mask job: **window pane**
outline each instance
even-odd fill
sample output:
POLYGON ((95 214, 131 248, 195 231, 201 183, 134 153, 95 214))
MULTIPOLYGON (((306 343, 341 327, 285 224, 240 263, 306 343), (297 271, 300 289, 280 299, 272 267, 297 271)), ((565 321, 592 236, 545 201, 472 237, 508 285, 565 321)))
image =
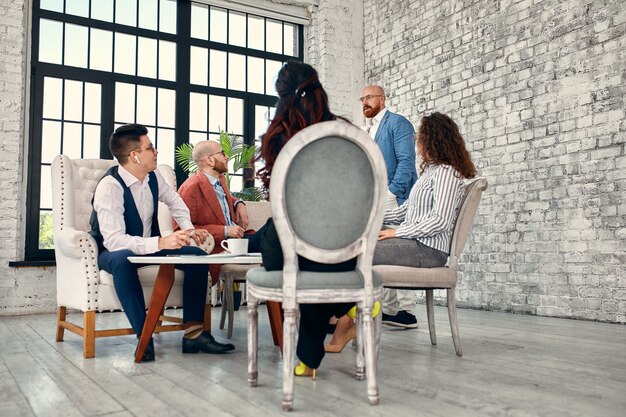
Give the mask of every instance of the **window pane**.
POLYGON ((66 13, 68 14, 80 16, 85 17, 89 17, 89 0, 66 0, 66 13))
POLYGON ((257 105, 255 108, 255 127, 254 138, 256 142, 266 131, 270 121, 269 116, 269 108, 265 106, 261 106, 257 105))
POLYGON ((177 9, 175 0, 160 0, 160 31, 162 32, 174 34, 176 33, 177 9))
POLYGON ((157 30, 157 0, 139 0, 139 27, 152 30, 157 30))
POLYGON ((208 127, 210 132, 219 132, 226 129, 226 98, 221 96, 209 95, 209 123, 208 127))
POLYGON ((62 152, 66 155, 73 159, 78 159, 82 158, 81 152, 82 146, 81 147, 82 139, 82 125, 79 123, 69 123, 65 122, 63 125, 63 147, 62 152))
POLYGON ((158 164, 166 164, 171 167, 175 167, 175 158, 174 154, 175 146, 175 131, 170 129, 157 129, 157 137, 156 139, 158 152, 157 159, 158 164))
POLYGON ((70 24, 65 24, 65 65, 84 68, 87 68, 88 33, 88 28, 86 27, 70 24))
POLYGON ((203 131, 207 131, 207 97, 205 94, 195 93, 190 93, 190 108, 189 125, 191 130, 203 131))
POLYGON ((206 86, 208 85, 208 50, 204 48, 192 46, 190 50, 190 82, 194 84, 206 86))
POLYGON ((116 0, 115 5, 115 22, 121 24, 131 26, 136 26, 137 17, 136 2, 138 0, 116 0))
POLYGON ((83 125, 84 132, 83 149, 83 158, 88 159, 100 159, 100 125, 83 125))
POLYGON ((91 0, 91 18, 108 22, 113 22, 113 0, 91 0))
POLYGON ((244 47, 246 46, 246 15, 242 13, 231 11, 229 11, 229 19, 228 23, 229 29, 229 37, 228 44, 233 45, 244 47))
POLYGON ((158 91, 158 126, 168 127, 175 128, 175 110, 176 100, 175 91, 167 89, 160 88, 158 91))
POLYGON ((61 153, 61 122, 51 121, 43 121, 42 126, 42 132, 41 163, 51 163, 55 156, 61 153))
POLYGON ((64 99, 64 120, 82 121, 83 97, 83 83, 78 81, 69 80, 65 80, 64 99))
POLYGON ((210 40, 216 42, 227 43, 227 14, 226 10, 212 7, 210 9, 210 40))
POLYGON ((57 78, 45 77, 44 80, 43 113, 43 117, 46 118, 61 119, 62 110, 62 80, 57 78))
POLYGON ((297 48, 298 42, 298 33, 297 26, 289 23, 284 23, 284 54, 294 56, 299 56, 298 46, 297 48))
POLYGON ((63 23, 44 19, 40 19, 39 52, 39 61, 57 64, 62 64, 62 51, 63 29, 63 23))
POLYGON ((260 50, 264 50, 265 32, 264 18, 255 16, 248 15, 248 47, 254 49, 260 50))
POLYGON ((101 107, 101 85, 92 83, 85 83, 85 97, 84 120, 85 122, 96 123, 100 123, 101 107))
POLYGON ((189 143, 195 145, 201 141, 207 140, 207 134, 205 133, 193 132, 189 132, 189 143))
POLYGON ((135 63, 136 41, 136 36, 119 33, 115 33, 115 72, 130 75, 135 75, 135 63))
POLYGON ((192 3, 191 16, 191 37, 199 39, 208 40, 208 7, 209 6, 195 3, 192 3))
POLYGON ((266 94, 271 95, 276 95, 275 82, 279 72, 282 67, 282 62, 278 61, 266 60, 266 94))
POLYGON ((282 49, 283 41, 282 36, 283 34, 282 23, 268 19, 266 21, 266 34, 267 38, 266 45, 266 50, 269 52, 282 53, 282 49))
POLYGON ((228 74, 228 88, 235 90, 245 91, 246 60, 244 55, 235 54, 229 53, 228 74))
POLYGON ((53 236, 53 217, 51 211, 41 210, 39 218, 39 234, 38 249, 54 249, 53 236))
POLYGON ((152 87, 139 85, 137 88, 136 123, 153 126, 156 125, 156 88, 152 87))
POLYGON ((248 57, 248 65, 247 72, 248 76, 247 83, 247 91, 256 93, 264 94, 265 81, 264 74, 264 60, 261 58, 252 57, 248 57))
POLYGON ((139 37, 138 40, 138 74, 136 75, 156 79, 157 71, 157 40, 143 37, 139 37))
POLYGON ((237 135, 243 135, 243 99, 228 98, 228 119, 227 128, 229 133, 233 133, 237 135))
POLYGON ((112 32, 91 28, 90 49, 90 68, 103 71, 110 72, 112 68, 112 32))
POLYGON ((159 79, 163 80, 174 81, 176 80, 176 44, 172 42, 164 41, 159 40, 159 79))
POLYGON ((40 5, 41 9, 49 10, 54 11, 61 13, 63 13, 63 0, 41 0, 40 5))
MULTIPOLYGON (((233 191, 238 192, 242 190, 243 188, 243 177, 239 175, 233 175, 232 177, 231 175, 230 190, 233 191)), ((240 171, 240 173, 242 172, 244 171, 240 171)), ((229 170, 230 171, 233 169, 229 170)))
POLYGON ((52 187, 51 180, 51 167, 46 165, 41 165, 41 173, 40 196, 40 208, 52 208, 52 202, 51 191, 52 187))
POLYGON ((209 72, 210 70, 209 79, 210 86, 215 87, 222 88, 226 88, 226 52, 215 50, 211 50, 210 55, 209 72))
POLYGON ((135 85, 117 82, 116 84, 115 97, 115 122, 123 124, 128 123, 135 123, 135 85))

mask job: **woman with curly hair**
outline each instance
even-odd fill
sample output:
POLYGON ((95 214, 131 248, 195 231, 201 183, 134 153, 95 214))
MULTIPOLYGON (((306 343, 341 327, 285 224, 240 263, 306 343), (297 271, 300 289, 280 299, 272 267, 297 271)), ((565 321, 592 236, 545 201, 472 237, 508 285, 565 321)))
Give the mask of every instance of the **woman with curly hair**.
MULTIPOLYGON (((384 229, 380 232, 373 260, 374 265, 395 265, 422 268, 434 268, 444 266, 448 257, 454 225, 465 191, 464 179, 476 176, 476 170, 458 127, 450 117, 439 112, 422 118, 417 139, 417 150, 422 159, 420 177, 411 190, 408 198, 400 207, 386 211, 384 219, 384 229)), ((343 348, 356 334, 356 328, 350 319, 344 317, 339 322, 330 344, 326 346, 326 352, 340 352, 343 348)))

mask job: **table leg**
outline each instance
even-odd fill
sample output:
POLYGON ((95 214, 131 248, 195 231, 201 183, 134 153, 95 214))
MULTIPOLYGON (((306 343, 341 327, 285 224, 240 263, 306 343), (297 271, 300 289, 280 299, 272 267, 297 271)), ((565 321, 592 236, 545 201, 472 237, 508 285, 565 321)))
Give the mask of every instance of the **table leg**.
POLYGON ((136 364, 140 362, 152 336, 161 313, 174 282, 174 273, 175 265, 171 264, 162 264, 159 268, 158 274, 155 282, 153 292, 150 300, 146 319, 142 331, 136 353, 135 360, 136 364))
POLYGON ((283 314, 282 303, 271 301, 267 301, 266 304, 267 309, 271 328, 274 345, 279 347, 282 353, 283 347, 283 323, 284 319, 283 314))

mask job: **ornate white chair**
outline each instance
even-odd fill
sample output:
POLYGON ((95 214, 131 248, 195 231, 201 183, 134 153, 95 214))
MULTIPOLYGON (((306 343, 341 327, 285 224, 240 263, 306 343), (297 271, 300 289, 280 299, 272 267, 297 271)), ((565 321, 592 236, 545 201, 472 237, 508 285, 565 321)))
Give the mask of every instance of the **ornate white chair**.
MULTIPOLYGON (((95 338, 134 334, 131 328, 123 328, 96 330, 96 312, 120 310, 121 306, 117 297, 111 274, 98 268, 98 249, 94 239, 87 233, 90 229, 89 220, 92 209, 91 201, 97 184, 107 169, 116 164, 116 161, 95 159, 72 160, 64 155, 58 155, 52 163, 52 183, 54 236, 56 263, 58 316, 56 338, 57 342, 63 341, 64 331, 66 329, 83 337, 83 353, 85 358, 95 357, 95 338), (67 308, 83 312, 83 327, 66 320, 67 308)), ((139 268, 139 275, 147 305, 151 295, 159 266, 147 266, 139 268)), ((182 284, 184 276, 182 271, 176 270, 175 282, 166 304, 169 307, 182 307, 182 284)), ((159 203, 159 224, 162 234, 169 234, 173 229, 172 219, 166 205, 159 203)), ((176 317, 162 316, 160 320, 175 323, 168 325, 158 325, 156 332, 183 330, 182 320, 176 317)), ((172 168, 166 165, 159 165, 158 170, 165 178, 169 185, 175 187, 175 177, 172 168)), ((211 309, 210 301, 206 302, 204 327, 209 330, 211 309)), ((210 251, 214 243, 211 237, 203 248, 210 251)))
POLYGON ((379 395, 376 377, 376 336, 371 315, 375 299, 380 299, 382 294, 382 279, 372 272, 372 260, 377 237, 382 224, 386 187, 386 174, 383 157, 377 146, 364 131, 353 125, 340 121, 317 123, 303 130, 289 140, 279 154, 273 169, 270 200, 273 218, 284 255, 284 267, 282 271, 266 271, 263 267, 253 269, 247 273, 248 307, 248 380, 250 385, 256 386, 258 377, 257 366, 258 315, 256 306, 261 299, 282 302, 284 314, 283 333, 283 409, 292 410, 294 395, 294 358, 296 319, 299 303, 355 302, 358 306, 357 323, 357 379, 367 378, 367 395, 372 404, 378 404, 379 395), (338 263, 357 257, 357 266, 354 271, 329 273, 300 271, 298 265, 298 255, 320 263, 338 263))
POLYGON ((458 261, 472 226, 474 218, 480 203, 482 193, 487 187, 487 182, 485 178, 476 178, 466 185, 465 194, 455 225, 452 237, 450 254, 446 266, 438 268, 418 268, 390 265, 377 265, 372 268, 384 278, 384 287, 403 289, 426 290, 426 302, 429 331, 432 345, 437 345, 435 331, 433 289, 446 289, 450 327, 457 356, 462 356, 462 349, 458 327, 458 322, 456 312, 455 289, 457 282, 458 275, 457 271, 458 261))

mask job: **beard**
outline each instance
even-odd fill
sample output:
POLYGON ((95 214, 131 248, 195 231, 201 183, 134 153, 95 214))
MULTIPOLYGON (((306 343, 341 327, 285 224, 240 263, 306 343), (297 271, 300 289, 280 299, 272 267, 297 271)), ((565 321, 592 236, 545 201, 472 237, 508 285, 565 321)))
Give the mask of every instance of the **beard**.
POLYGON ((220 160, 216 160, 215 163, 214 169, 221 174, 223 174, 227 172, 228 170, 227 162, 222 161, 220 160))

